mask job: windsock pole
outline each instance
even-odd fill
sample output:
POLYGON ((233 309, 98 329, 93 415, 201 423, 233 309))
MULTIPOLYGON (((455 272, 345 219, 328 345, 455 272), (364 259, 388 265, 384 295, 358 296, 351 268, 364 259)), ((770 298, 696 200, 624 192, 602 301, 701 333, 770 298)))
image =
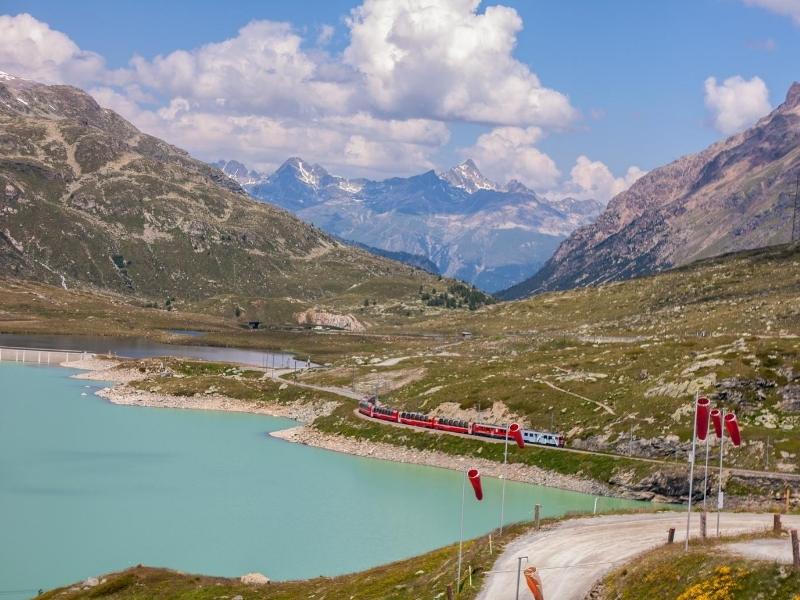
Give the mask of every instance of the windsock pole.
POLYGON ((506 425, 504 457, 502 479, 502 485, 501 500, 500 515, 499 534, 502 536, 504 520, 504 505, 506 484, 507 472, 507 468, 508 446, 510 425, 506 425))
POLYGON ((463 533, 464 521, 465 496, 467 477, 467 472, 465 471, 463 475, 462 488, 461 510, 460 529, 459 548, 456 587, 456 593, 459 593, 460 587, 460 581, 462 562, 463 533))
POLYGON ((706 440, 705 468, 703 490, 703 511, 706 512, 706 505, 708 482, 709 458, 710 439, 711 435, 707 435, 706 440))
POLYGON ((693 422, 692 445, 691 453, 689 458, 690 462, 689 491, 687 515, 686 535, 685 544, 685 551, 688 551, 690 530, 691 514, 693 491, 693 477, 695 461, 697 427, 698 403, 698 397, 696 394, 694 403, 695 407, 693 422))
MULTIPOLYGON (((723 507, 723 498, 721 486, 722 486, 723 464, 723 452, 725 433, 725 428, 723 425, 720 440, 720 463, 718 475, 718 492, 717 503, 716 526, 716 533, 718 538, 720 534, 720 514, 723 507)), ((725 410, 722 409, 722 422, 724 425, 725 415, 725 410)))

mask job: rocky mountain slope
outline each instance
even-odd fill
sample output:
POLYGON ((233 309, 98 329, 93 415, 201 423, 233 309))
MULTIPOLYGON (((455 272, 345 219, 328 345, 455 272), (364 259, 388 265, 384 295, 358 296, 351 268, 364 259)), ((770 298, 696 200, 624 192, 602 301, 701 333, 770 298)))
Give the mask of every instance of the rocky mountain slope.
POLYGON ((299 158, 291 158, 270 175, 261 175, 234 161, 220 161, 215 164, 257 198, 288 209, 303 219, 339 237, 384 250, 424 257, 434 263, 440 273, 467 281, 489 291, 502 289, 531 275, 552 254, 559 242, 577 227, 590 223, 603 209, 597 202, 568 199, 553 201, 543 198, 515 180, 504 187, 485 178, 471 159, 443 173, 431 171, 416 176, 375 181, 364 179, 348 179, 330 174, 321 166, 308 163, 299 158))
POLYGON ((795 196, 800 168, 800 84, 794 83, 784 103, 749 129, 713 145, 700 153, 683 157, 642 177, 628 190, 616 196, 596 222, 573 233, 534 277, 501 293, 505 298, 518 298, 540 291, 571 288, 633 277, 688 263, 694 259, 790 241, 795 196))
POLYGON ((69 86, 48 86, 3 74, 0 78, 0 275, 76 287, 104 289, 170 303, 225 297, 245 303, 247 298, 270 299, 305 310, 308 305, 337 303, 360 305, 365 297, 375 301, 407 301, 419 304, 419 288, 436 285, 437 277, 344 244, 277 207, 253 200, 238 184, 218 170, 191 157, 185 152, 138 130, 111 110, 103 109, 86 93, 69 86))

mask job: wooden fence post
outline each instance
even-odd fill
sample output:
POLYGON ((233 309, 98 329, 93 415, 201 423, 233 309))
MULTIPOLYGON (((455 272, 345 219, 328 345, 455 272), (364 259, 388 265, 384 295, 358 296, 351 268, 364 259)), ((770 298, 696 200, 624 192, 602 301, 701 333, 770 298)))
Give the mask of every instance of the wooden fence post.
POLYGON ((535 505, 534 514, 535 526, 536 530, 540 530, 540 513, 541 507, 540 503, 535 505))
POLYGON ((707 539, 707 514, 705 511, 700 514, 701 539, 707 539))
POLYGON ((773 533, 778 534, 780 534, 782 528, 781 521, 781 517, 779 513, 777 513, 773 515, 773 533))
POLYGON ((800 547, 798 544, 798 534, 796 529, 792 529, 790 533, 791 533, 791 542, 793 557, 793 565, 795 569, 800 569, 800 547))
POLYGON ((667 544, 673 544, 674 542, 675 532, 675 528, 673 527, 668 530, 668 535, 667 544))

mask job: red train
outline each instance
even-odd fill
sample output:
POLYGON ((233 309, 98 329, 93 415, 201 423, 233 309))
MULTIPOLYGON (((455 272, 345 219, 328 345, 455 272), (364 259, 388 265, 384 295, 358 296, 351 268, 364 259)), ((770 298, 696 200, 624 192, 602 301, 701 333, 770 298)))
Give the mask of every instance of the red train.
MULTIPOLYGON (((367 417, 424 428, 499 439, 504 439, 506 435, 506 426, 471 422, 461 420, 435 417, 431 417, 422 413, 401 411, 383 406, 377 406, 373 398, 359 402, 359 412, 367 417)), ((522 432, 525 443, 558 447, 564 447, 565 441, 563 435, 547 432, 524 430, 522 432)))

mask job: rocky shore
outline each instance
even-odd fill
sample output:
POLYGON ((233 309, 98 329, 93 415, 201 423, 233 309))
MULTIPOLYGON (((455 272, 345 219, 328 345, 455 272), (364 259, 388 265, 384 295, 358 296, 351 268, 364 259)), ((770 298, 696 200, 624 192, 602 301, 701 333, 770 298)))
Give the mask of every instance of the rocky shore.
MULTIPOLYGON (((484 476, 501 477, 504 469, 502 464, 482 458, 455 456, 443 453, 400 447, 390 444, 360 440, 324 433, 308 426, 301 426, 269 433, 271 436, 287 441, 358 456, 458 470, 475 467, 479 469, 484 476)), ((507 468, 507 479, 516 481, 590 494, 607 496, 615 495, 611 488, 596 481, 559 474, 535 467, 517 464, 509 464, 507 468)))
POLYGON ((163 408, 243 412, 291 419, 305 423, 310 423, 319 416, 328 415, 338 406, 338 402, 280 404, 261 402, 257 403, 240 400, 217 394, 199 394, 192 396, 178 396, 142 390, 123 385, 117 385, 99 390, 96 394, 114 404, 122 405, 163 408))

